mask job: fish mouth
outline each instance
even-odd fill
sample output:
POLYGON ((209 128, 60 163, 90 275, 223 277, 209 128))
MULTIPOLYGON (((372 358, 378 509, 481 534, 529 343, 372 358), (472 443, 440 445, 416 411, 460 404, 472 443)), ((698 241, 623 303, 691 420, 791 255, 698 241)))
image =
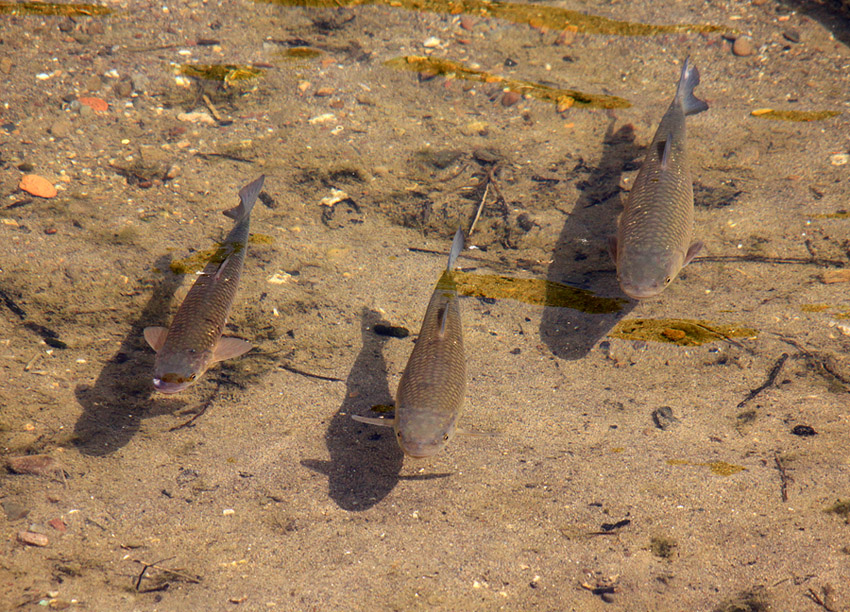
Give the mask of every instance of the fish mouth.
POLYGON ((161 393, 168 394, 173 394, 181 391, 186 388, 189 384, 188 382, 175 383, 166 381, 160 378, 154 377, 153 382, 154 388, 161 393))
POLYGON ((441 450, 442 446, 406 445, 402 447, 403 452, 408 456, 414 459, 423 459, 431 457, 437 454, 441 450))
POLYGON ((663 287, 639 287, 623 285, 621 283, 621 288, 626 295, 634 299, 644 299, 654 297, 658 295, 663 291, 663 287))

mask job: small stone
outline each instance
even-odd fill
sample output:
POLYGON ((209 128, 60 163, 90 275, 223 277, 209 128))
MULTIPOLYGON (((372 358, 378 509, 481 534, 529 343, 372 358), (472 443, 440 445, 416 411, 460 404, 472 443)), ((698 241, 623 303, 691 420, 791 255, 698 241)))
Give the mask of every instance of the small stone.
POLYGON ((15 521, 24 518, 29 514, 30 510, 20 503, 10 499, 2 501, 2 506, 8 521, 15 521))
POLYGON ((512 91, 507 91, 503 96, 501 100, 501 104, 506 107, 509 107, 515 105, 521 99, 521 95, 519 93, 512 91))
POLYGON ((37 197, 40 197, 48 199, 57 196, 57 191, 53 185, 46 179, 40 176, 33 174, 28 174, 23 176, 19 184, 20 189, 37 197))
POLYGON ((434 48, 439 47, 441 43, 440 39, 434 37, 430 37, 423 42, 423 46, 427 48, 434 48))
POLYGON ((657 428, 662 430, 666 430, 670 427, 678 423, 679 419, 674 416, 672 409, 668 406, 663 406, 653 411, 651 415, 654 423, 657 428))
POLYGON ((64 533, 67 529, 67 527, 63 520, 59 518, 54 518, 48 522, 48 525, 59 532, 64 533))
POLYGON ((742 57, 750 56, 755 53, 755 47, 752 38, 747 36, 742 36, 737 38, 733 44, 732 50, 734 55, 742 57))
POLYGON ((842 153, 837 154, 833 154, 830 158, 830 163, 835 166, 839 166, 847 164, 850 160, 850 155, 842 153))
POLYGON ((125 98, 129 97, 133 92, 133 87, 131 82, 128 78, 120 81, 113 86, 113 91, 117 97, 121 98, 125 98))
POLYGON ((12 63, 11 59, 7 57, 2 57, 4 58, 0 58, 0 72, 3 72, 5 74, 10 74, 12 67, 12 63))
POLYGON ((72 128, 71 123, 65 120, 58 120, 52 124, 49 128, 49 132, 55 137, 60 138, 65 138, 69 136, 71 132, 72 128))
POLYGON ((87 79, 85 83, 85 89, 91 92, 98 91, 101 87, 102 83, 101 78, 97 75, 93 75, 87 79))
POLYGON ((801 39, 800 31, 790 28, 783 31, 783 37, 790 42, 795 43, 800 43, 801 39))
POLYGON ((92 39, 91 35, 85 32, 80 31, 76 31, 71 33, 71 37, 80 44, 86 44, 90 43, 92 39))
POLYGON ((573 44, 576 38, 578 30, 578 26, 571 25, 566 27, 559 35, 557 39, 555 40, 555 44, 561 46, 569 46, 573 44))
POLYGON ((332 101, 329 105, 332 108, 336 109, 340 109, 344 108, 345 104, 343 100, 341 99, 337 99, 332 101))
POLYGON ((62 471, 61 465, 54 459, 48 455, 30 455, 10 457, 6 460, 6 464, 9 470, 17 474, 47 475, 52 476, 62 471))
POLYGON ((821 277, 822 282, 826 284, 831 284, 843 282, 850 282, 850 268, 843 268, 845 269, 829 270, 824 272, 821 277))
POLYGON ((169 180, 173 179, 180 175, 181 170, 180 166, 175 164, 171 166, 165 174, 165 179, 169 180))
POLYGON ((468 15, 463 15, 460 19, 460 25, 463 29, 468 31, 472 31, 475 24, 475 19, 468 15))
POLYGON ((326 97, 331 96, 334 92, 334 88, 325 86, 327 87, 321 87, 316 90, 314 94, 315 97, 326 97))
POLYGON ((817 433, 812 426, 805 425, 796 425, 791 432, 794 435, 802 437, 808 437, 817 435, 817 433))
POLYGON ((93 110, 97 112, 104 112, 108 111, 109 106, 107 102, 101 98, 93 97, 80 97, 79 101, 81 105, 90 107, 93 110))
POLYGON ((685 331, 678 329, 665 328, 661 334, 671 340, 676 341, 683 339, 687 335, 685 331))
POLYGON ((474 121, 460 127, 461 133, 466 136, 481 135, 486 135, 489 127, 489 123, 482 121, 474 121))
POLYGON ((17 534, 18 541, 24 544, 41 547, 45 547, 49 545, 49 540, 47 536, 43 534, 26 531, 22 531, 17 534))
POLYGON ((557 113, 562 113, 569 109, 574 105, 575 99, 569 96, 564 96, 558 97, 556 109, 557 113))
POLYGON ((195 111, 189 113, 183 112, 179 113, 176 118, 181 121, 192 123, 205 123, 211 125, 215 125, 216 123, 215 119, 209 114, 203 111, 195 111))

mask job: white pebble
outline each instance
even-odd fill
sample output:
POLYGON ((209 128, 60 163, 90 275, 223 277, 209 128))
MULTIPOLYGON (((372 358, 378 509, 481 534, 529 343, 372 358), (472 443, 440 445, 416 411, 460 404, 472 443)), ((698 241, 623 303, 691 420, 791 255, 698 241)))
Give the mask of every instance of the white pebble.
POLYGON ((235 510, 231 508, 225 508, 227 509, 223 509, 222 513, 226 516, 235 514, 235 510))
POLYGON ((430 37, 423 42, 423 46, 427 48, 434 48, 439 47, 441 43, 440 39, 434 37, 430 37))
POLYGON ((830 157, 830 161, 832 165, 838 166, 847 164, 850 160, 850 155, 846 154, 835 154, 830 157))

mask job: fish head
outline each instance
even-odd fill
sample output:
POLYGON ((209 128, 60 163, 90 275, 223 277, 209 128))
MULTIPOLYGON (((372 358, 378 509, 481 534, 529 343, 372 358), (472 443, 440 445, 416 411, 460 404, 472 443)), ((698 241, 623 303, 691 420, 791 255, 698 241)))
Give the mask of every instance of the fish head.
POLYGON ((685 254, 677 249, 666 249, 664 250, 645 250, 621 253, 618 257, 618 280, 623 291, 630 297, 636 299, 643 299, 659 295, 675 278, 683 266, 685 254))
POLYGON ((444 415, 436 413, 423 413, 408 415, 400 415, 395 427, 396 437, 399 445, 405 454, 414 458, 427 458, 435 455, 446 446, 456 432, 457 417, 453 415, 444 415))
POLYGON ((153 384, 157 391, 167 394, 172 394, 183 390, 200 377, 210 363, 212 355, 210 351, 197 351, 192 349, 157 354, 154 370, 153 384))

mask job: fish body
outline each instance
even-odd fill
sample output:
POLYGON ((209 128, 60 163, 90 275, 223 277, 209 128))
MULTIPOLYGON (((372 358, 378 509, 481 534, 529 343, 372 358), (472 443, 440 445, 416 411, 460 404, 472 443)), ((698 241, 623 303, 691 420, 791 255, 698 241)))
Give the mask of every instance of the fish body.
POLYGON ((418 458, 432 456, 441 450, 457 432, 457 422, 462 410, 466 387, 466 368, 459 301, 453 270, 455 259, 462 249, 464 241, 463 231, 457 229, 446 269, 442 274, 431 296, 416 343, 401 378, 396 396, 395 415, 393 419, 376 419, 354 416, 355 420, 380 425, 392 425, 401 448, 407 455, 418 458))
POLYGON ((708 110, 708 104, 694 96, 693 90, 699 83, 699 71, 685 59, 675 97, 663 117, 654 137, 619 220, 617 234, 611 245, 611 253, 617 266, 617 274, 622 290, 632 298, 641 299, 660 294, 702 248, 702 242, 693 242, 694 207, 692 179, 687 162, 685 116, 708 110))
POLYGON ((144 330, 144 337, 156 352, 153 383, 156 389, 164 393, 177 393, 196 380, 215 362, 238 356, 250 350, 251 345, 242 339, 222 337, 235 296, 243 268, 248 245, 251 211, 262 187, 265 176, 260 177, 240 190, 240 204, 222 213, 234 219, 235 224, 215 254, 205 267, 180 306, 170 328, 149 327, 144 330))

